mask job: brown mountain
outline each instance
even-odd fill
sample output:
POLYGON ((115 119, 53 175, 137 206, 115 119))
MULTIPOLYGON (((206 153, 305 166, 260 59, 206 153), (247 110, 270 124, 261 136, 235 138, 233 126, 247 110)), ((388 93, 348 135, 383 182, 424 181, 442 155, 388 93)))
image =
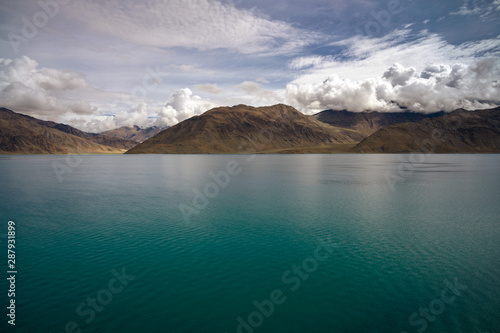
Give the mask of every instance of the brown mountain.
MULTIPOLYGON (((87 139, 98 144, 115 148, 125 150, 129 149, 137 145, 137 142, 120 138, 115 138, 106 136, 101 134, 91 133, 84 132, 68 125, 62 124, 56 124, 55 122, 53 128, 57 129, 63 132, 87 139)), ((52 126, 49 123, 48 126, 52 126)))
POLYGON ((375 111, 371 112, 355 112, 345 111, 326 110, 314 115, 315 118, 320 121, 337 127, 348 128, 362 133, 367 136, 386 126, 408 122, 417 122, 427 118, 433 118, 440 117, 446 114, 445 112, 440 112, 428 114, 412 112, 379 112, 375 111))
POLYGON ((199 116, 193 117, 165 130, 128 151, 127 154, 155 153, 190 153, 194 154, 213 153, 243 153, 248 152, 271 153, 280 153, 329 152, 336 149, 340 145, 354 145, 366 136, 353 130, 332 126, 305 115, 290 106, 280 104, 272 106, 256 108, 244 105, 239 105, 232 107, 222 107, 212 109, 199 116))
POLYGON ((135 142, 140 143, 154 136, 166 128, 155 127, 141 128, 136 125, 132 127, 126 127, 126 126, 111 130, 100 133, 102 135, 112 138, 117 138, 134 141, 135 142))
POLYGON ((416 152, 439 153, 500 153, 500 108, 474 111, 458 110, 449 114, 437 113, 429 115, 408 112, 387 114, 377 112, 355 113, 344 111, 326 111, 313 116, 306 116, 292 107, 280 104, 268 107, 257 108, 243 105, 216 108, 164 130, 140 144, 119 137, 139 138, 158 131, 158 129, 123 128, 99 134, 87 133, 67 125, 41 120, 0 108, 0 154, 56 154, 79 153, 119 153, 131 148, 127 153, 133 154, 148 153, 286 153, 405 153, 416 152))
POLYGON ((439 118, 426 119, 416 123, 406 123, 389 126, 381 129, 359 143, 352 151, 360 153, 409 153, 414 152, 437 153, 500 153, 500 108, 472 111, 458 110, 439 118))
POLYGON ((107 137, 96 134, 86 133, 70 126, 53 122, 40 120, 32 117, 16 113, 10 110, 4 108, 0 108, 0 154, 57 154, 80 153, 119 153, 137 144, 132 141, 111 139, 107 137))

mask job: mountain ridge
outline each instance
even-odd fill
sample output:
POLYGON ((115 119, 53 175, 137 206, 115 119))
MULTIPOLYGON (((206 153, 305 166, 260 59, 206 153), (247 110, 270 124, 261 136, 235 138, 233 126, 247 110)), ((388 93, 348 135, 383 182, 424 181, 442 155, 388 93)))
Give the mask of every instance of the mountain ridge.
POLYGON ((170 154, 219 154, 266 153, 279 154, 368 153, 406 153, 419 152, 442 153, 500 153, 500 107, 477 111, 457 110, 450 113, 439 112, 430 114, 408 112, 396 113, 367 112, 359 113, 327 110, 311 116, 305 115, 289 105, 279 104, 266 107, 254 107, 241 104, 230 107, 213 108, 200 115, 190 118, 172 127, 163 130, 155 128, 124 127, 101 133, 87 133, 68 125, 45 121, 0 107, 0 154, 61 154, 84 153, 170 154), (157 133, 141 143, 119 137, 124 136, 139 138, 157 133))
POLYGON ((111 139, 97 134, 84 132, 65 124, 61 124, 50 121, 45 121, 4 108, 0 108, 0 154, 61 154, 84 153, 121 153, 137 144, 129 140, 111 139))
POLYGON ((124 126, 114 129, 105 131, 98 134, 113 138, 117 138, 134 141, 134 142, 141 143, 146 140, 154 136, 162 131, 169 127, 158 127, 154 126, 145 128, 142 128, 136 125, 132 126, 124 126))
POLYGON ((500 107, 491 109, 471 111, 460 109, 438 118, 430 118, 414 123, 405 123, 388 126, 381 129, 363 140, 351 150, 357 153, 500 153, 500 107))
POLYGON ((161 132, 156 136, 129 150, 126 154, 149 153, 179 153, 183 154, 224 153, 242 153, 246 151, 262 152, 305 147, 327 146, 331 144, 355 144, 365 137, 356 131, 348 129, 333 127, 301 113, 291 106, 280 104, 267 107, 253 107, 241 104, 230 107, 221 107, 210 109, 201 115, 190 118, 172 127, 161 132))
POLYGON ((408 122, 417 122, 424 119, 430 118, 441 117, 446 114, 444 111, 436 112, 427 114, 423 113, 408 111, 398 112, 381 112, 377 111, 355 112, 344 110, 326 110, 313 115, 318 120, 334 126, 353 129, 368 136, 382 128, 391 125, 408 122))

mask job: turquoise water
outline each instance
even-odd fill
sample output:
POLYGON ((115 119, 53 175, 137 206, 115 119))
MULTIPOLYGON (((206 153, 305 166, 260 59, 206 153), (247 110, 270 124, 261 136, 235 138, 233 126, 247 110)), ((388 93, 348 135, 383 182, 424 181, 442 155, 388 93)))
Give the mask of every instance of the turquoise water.
MULTIPOLYGON (((7 325, 6 309, 2 312, 1 332, 65 332, 65 327, 86 332, 460 332, 500 332, 500 155, 434 155, 430 156, 384 155, 291 155, 225 156, 128 155, 124 156, 0 156, 0 246, 6 265, 7 221, 16 222, 16 328, 7 325)), ((2 279, 1 305, 4 310, 8 301, 6 280, 2 279)))

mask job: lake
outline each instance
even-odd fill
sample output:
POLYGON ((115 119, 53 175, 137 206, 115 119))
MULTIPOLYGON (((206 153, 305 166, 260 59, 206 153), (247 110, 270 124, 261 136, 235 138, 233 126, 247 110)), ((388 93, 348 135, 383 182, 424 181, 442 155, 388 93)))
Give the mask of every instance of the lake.
MULTIPOLYGON (((500 155, 102 155, 83 156, 0 156, 0 243, 7 278, 7 223, 14 220, 16 236, 16 332, 256 332, 500 332, 500 155)), ((2 333, 7 329, 8 285, 5 277, 2 281, 2 333)))

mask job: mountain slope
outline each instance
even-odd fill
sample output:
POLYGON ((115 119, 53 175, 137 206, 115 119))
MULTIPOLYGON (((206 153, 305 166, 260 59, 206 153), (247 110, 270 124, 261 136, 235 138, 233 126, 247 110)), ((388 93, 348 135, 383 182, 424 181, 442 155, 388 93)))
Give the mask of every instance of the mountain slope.
POLYGON ((389 126, 381 129, 359 143, 352 151, 359 153, 410 153, 414 152, 437 153, 500 153, 500 107, 495 109, 474 111, 458 110, 439 118, 426 119, 416 123, 407 123, 389 126))
POLYGON ((417 122, 427 118, 433 118, 440 117, 446 114, 445 112, 440 112, 428 114, 409 112, 358 112, 326 110, 314 115, 313 117, 320 121, 334 126, 352 129, 369 136, 378 130, 386 126, 408 122, 417 122))
POLYGON ((0 154, 56 154, 79 153, 118 153, 135 144, 132 142, 128 142, 112 140, 108 141, 106 137, 102 138, 98 135, 82 132, 70 126, 48 121, 41 120, 28 116, 16 113, 10 110, 4 108, 0 108, 0 154), (99 141, 108 143, 109 145, 99 143, 99 141))
POLYGON ((131 148, 135 146, 137 142, 120 138, 114 138, 106 136, 101 134, 91 133, 84 132, 68 125, 62 124, 56 124, 52 127, 63 132, 87 139, 98 144, 120 149, 126 150, 131 148))
POLYGON ((152 137, 161 132, 165 128, 155 127, 150 127, 142 129, 136 125, 132 127, 126 127, 126 126, 111 130, 100 133, 101 135, 112 138, 117 138, 134 141, 135 142, 140 143, 152 137))
POLYGON ((212 153, 278 152, 292 148, 302 152, 301 148, 308 149, 323 148, 333 144, 355 144, 365 137, 353 130, 334 127, 302 114, 290 106, 280 104, 272 106, 256 108, 244 105, 239 105, 232 107, 223 107, 212 109, 199 116, 193 117, 165 130, 128 151, 127 154, 155 153, 191 153, 195 154, 212 153))

